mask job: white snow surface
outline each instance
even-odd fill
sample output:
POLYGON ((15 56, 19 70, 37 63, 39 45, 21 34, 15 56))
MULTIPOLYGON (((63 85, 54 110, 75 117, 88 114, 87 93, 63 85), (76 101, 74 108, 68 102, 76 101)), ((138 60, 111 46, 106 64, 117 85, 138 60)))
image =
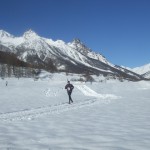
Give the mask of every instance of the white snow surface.
POLYGON ((20 78, 19 80, 15 78, 7 78, 4 80, 0 79, 0 150, 77 150, 149 150, 150 148, 150 90, 150 81, 132 82, 120 82, 116 80, 108 80, 104 82, 82 83, 84 82, 71 82, 75 87, 72 94, 73 104, 68 105, 68 96, 64 87, 66 84, 67 80, 71 80, 79 77, 78 75, 52 74, 44 72, 40 75, 40 80, 35 81, 31 79, 20 78), (5 86, 6 81, 8 81, 8 86, 5 86))

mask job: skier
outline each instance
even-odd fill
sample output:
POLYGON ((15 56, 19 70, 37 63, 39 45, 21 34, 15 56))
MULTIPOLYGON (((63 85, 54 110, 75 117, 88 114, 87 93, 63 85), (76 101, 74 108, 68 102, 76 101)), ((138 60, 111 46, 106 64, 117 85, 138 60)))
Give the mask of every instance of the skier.
POLYGON ((65 87, 66 90, 67 88, 67 92, 69 97, 69 105, 72 101, 73 104, 73 101, 71 97, 72 89, 73 91, 74 87, 71 83, 70 85, 70 81, 68 81, 68 83, 65 87))

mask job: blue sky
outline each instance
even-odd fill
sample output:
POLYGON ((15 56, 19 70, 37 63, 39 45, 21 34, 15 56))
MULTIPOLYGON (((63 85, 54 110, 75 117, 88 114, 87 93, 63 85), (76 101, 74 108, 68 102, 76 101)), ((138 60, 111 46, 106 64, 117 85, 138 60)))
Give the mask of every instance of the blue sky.
POLYGON ((141 66, 150 62, 150 0, 0 0, 0 28, 16 36, 20 36, 30 28, 41 36, 53 39, 54 40, 60 39, 66 42, 70 42, 75 38, 79 38, 82 42, 94 51, 98 52, 105 56, 110 62, 114 64, 121 65, 129 67, 134 67, 141 66))

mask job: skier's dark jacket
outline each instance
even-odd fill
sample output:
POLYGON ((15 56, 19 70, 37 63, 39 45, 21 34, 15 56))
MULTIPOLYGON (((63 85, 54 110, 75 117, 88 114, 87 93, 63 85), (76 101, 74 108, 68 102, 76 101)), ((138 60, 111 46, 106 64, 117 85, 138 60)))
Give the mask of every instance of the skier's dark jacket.
POLYGON ((68 94, 71 94, 73 89, 74 89, 74 86, 72 84, 71 85, 69 81, 68 83, 65 87, 65 89, 67 89, 68 94))

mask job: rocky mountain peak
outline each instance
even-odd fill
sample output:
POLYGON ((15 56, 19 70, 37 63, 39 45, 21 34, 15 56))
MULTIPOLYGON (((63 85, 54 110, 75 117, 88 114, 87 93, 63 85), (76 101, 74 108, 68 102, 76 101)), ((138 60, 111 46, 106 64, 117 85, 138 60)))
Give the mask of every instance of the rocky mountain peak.
POLYGON ((78 43, 82 44, 83 43, 79 40, 81 39, 75 38, 72 43, 76 43, 80 44, 78 43))
POLYGON ((23 35, 23 36, 25 39, 38 38, 39 37, 37 33, 36 33, 30 29, 31 30, 26 31, 23 35))
POLYGON ((14 36, 3 30, 0 30, 0 38, 9 38, 9 37, 13 38, 14 36))
POLYGON ((90 50, 86 45, 82 43, 80 39, 76 38, 75 38, 70 45, 76 49, 83 54, 87 55, 87 53, 91 52, 91 48, 90 50))

